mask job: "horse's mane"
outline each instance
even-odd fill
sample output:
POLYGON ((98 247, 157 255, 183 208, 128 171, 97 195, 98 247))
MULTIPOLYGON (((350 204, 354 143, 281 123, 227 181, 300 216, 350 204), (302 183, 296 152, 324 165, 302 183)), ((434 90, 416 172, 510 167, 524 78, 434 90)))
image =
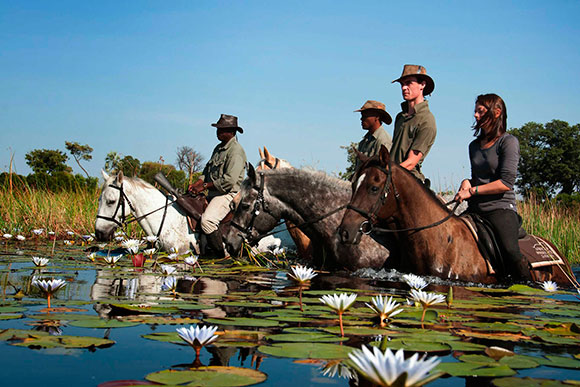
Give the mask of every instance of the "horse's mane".
MULTIPOLYGON (((349 182, 327 174, 326 172, 312 169, 293 168, 293 169, 285 168, 287 169, 266 170, 256 171, 257 174, 263 173, 266 176, 279 176, 284 175, 298 177, 305 177, 310 180, 314 181, 319 184, 322 184, 331 188, 339 189, 343 190, 351 184, 349 182)), ((243 187, 247 188, 251 188, 251 182, 246 178, 242 184, 243 187)), ((257 177, 258 181, 257 182, 259 185, 259 177, 257 177)))
MULTIPOLYGON (((452 211, 447 207, 446 207, 435 193, 435 192, 428 188, 423 184, 408 170, 393 162, 390 165, 391 167, 396 169, 407 175, 413 179, 409 179, 418 187, 414 187, 419 189, 434 200, 440 208, 442 208, 445 212, 449 213, 452 211)), ((371 157, 361 164, 360 168, 355 172, 355 176, 357 179, 360 175, 362 170, 372 167, 378 167, 384 169, 384 167, 380 159, 379 155, 374 155, 376 156, 371 157)))
MULTIPOLYGON (((156 189, 155 187, 146 181, 138 177, 133 177, 123 176, 123 181, 127 181, 131 184, 137 187, 148 189, 156 189)), ((107 181, 115 181, 116 179, 116 175, 112 176, 108 179, 108 180, 103 183, 107 185, 107 181)))

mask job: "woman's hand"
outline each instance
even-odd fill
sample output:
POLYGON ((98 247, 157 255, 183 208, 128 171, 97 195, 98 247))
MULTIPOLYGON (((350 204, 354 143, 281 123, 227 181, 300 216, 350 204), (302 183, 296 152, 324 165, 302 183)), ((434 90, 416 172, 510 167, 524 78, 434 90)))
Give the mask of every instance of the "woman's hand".
POLYGON ((455 196, 454 199, 460 203, 464 200, 471 198, 472 196, 471 188, 472 188, 470 181, 468 179, 464 179, 461 184, 459 190, 455 196))

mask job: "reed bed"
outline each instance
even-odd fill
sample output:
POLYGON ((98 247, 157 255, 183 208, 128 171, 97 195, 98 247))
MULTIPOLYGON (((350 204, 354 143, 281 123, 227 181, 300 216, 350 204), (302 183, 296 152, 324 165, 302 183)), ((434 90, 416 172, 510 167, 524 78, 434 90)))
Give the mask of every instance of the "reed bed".
POLYGON ((559 205, 554 201, 549 200, 541 201, 534 197, 532 197, 527 200, 518 203, 518 210, 523 219, 523 227, 529 233, 543 237, 553 242, 572 264, 580 264, 580 215, 578 208, 559 205))

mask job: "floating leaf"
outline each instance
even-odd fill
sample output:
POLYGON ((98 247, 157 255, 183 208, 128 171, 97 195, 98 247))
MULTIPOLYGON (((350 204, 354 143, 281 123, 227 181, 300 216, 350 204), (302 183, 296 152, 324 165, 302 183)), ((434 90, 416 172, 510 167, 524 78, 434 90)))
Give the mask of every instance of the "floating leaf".
POLYGON ((161 384, 180 385, 186 383, 191 383, 196 386, 221 386, 225 387, 244 386, 260 383, 267 379, 267 375, 259 371, 247 368, 212 366, 202 367, 194 369, 181 371, 177 370, 166 370, 153 373, 146 376, 147 380, 161 384))
POLYGON ((508 366, 513 369, 525 369, 534 368, 539 366, 539 364, 536 360, 529 356, 517 355, 512 356, 507 356, 500 359, 499 362, 500 364, 504 364, 508 366))
POLYGON ((524 378, 511 377, 492 379, 493 386, 500 387, 519 387, 523 386, 530 387, 559 387, 570 386, 571 383, 568 383, 556 380, 544 379, 537 379, 528 377, 524 378))
POLYGON ((319 332, 320 333, 293 333, 281 334, 269 335, 264 338, 272 341, 281 342, 313 342, 311 343, 330 342, 345 341, 349 339, 345 337, 338 337, 334 335, 330 335, 319 332))
POLYGON ((552 367, 561 368, 580 369, 580 361, 569 357, 560 356, 552 355, 545 355, 545 359, 543 358, 537 358, 538 364, 552 367))
POLYGON ((17 314, 5 313, 1 313, 0 316, 0 320, 8 320, 19 319, 23 317, 23 314, 17 314))
POLYGON ((78 336, 55 336, 30 334, 30 337, 18 342, 11 342, 11 345, 28 347, 33 349, 38 348, 56 348, 60 347, 69 348, 76 348, 107 347, 112 346, 115 342, 111 340, 99 338, 78 336))
POLYGON ((503 365, 499 366, 492 366, 490 367, 475 363, 465 363, 461 362, 459 363, 441 363, 434 369, 437 371, 442 371, 457 377, 490 377, 511 376, 517 373, 507 366, 503 365))
POLYGON ((90 328, 98 328, 102 329, 115 328, 130 327, 139 325, 139 322, 121 321, 113 319, 108 320, 106 319, 100 319, 96 319, 88 320, 72 321, 67 324, 71 326, 90 328))
POLYGON ((275 321, 263 319, 258 319, 243 317, 233 317, 231 318, 207 318, 203 320, 205 323, 212 324, 224 325, 229 326, 264 327, 272 327, 279 326, 279 322, 275 321))
POLYGON ((279 357, 285 357, 303 359, 346 359, 353 348, 342 345, 323 343, 278 343, 267 346, 263 345, 257 349, 264 354, 279 357))
MULTIPOLYGON (((451 350, 451 347, 446 343, 440 343, 429 341, 423 341, 419 338, 415 339, 406 339, 396 338, 387 342, 387 348, 394 350, 404 349, 405 351, 420 352, 447 352, 451 350)), ((371 345, 380 346, 381 343, 377 342, 372 342, 371 345)))

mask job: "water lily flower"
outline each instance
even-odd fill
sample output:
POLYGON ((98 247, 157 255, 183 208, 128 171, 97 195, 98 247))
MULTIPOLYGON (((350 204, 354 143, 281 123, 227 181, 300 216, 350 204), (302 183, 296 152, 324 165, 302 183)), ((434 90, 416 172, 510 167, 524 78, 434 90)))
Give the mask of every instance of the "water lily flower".
POLYGON ((95 238, 91 235, 82 235, 82 239, 86 242, 90 242, 89 243, 93 241, 94 239, 95 238))
POLYGON ((156 236, 147 236, 143 238, 144 241, 150 243, 155 243, 158 239, 158 237, 156 236))
POLYGON ((19 241, 24 241, 26 239, 22 234, 21 236, 20 234, 16 236, 16 239, 19 241))
POLYGON ((318 274, 312 269, 305 266, 297 265, 292 267, 291 266, 292 273, 287 273, 287 275, 297 282, 300 283, 304 283, 311 280, 313 278, 318 274))
POLYGON ((420 290, 424 289, 428 284, 427 281, 423 278, 419 276, 412 274, 405 274, 404 276, 403 274, 403 279, 411 288, 412 289, 420 290))
POLYGON ((175 266, 169 265, 160 265, 161 271, 166 275, 170 275, 174 273, 177 269, 175 266))
POLYGON ((412 289, 409 293, 415 302, 419 302, 423 307, 423 311, 421 321, 422 323, 424 320, 425 314, 428 307, 437 303, 441 303, 445 302, 446 296, 434 293, 425 292, 421 290, 412 289))
POLYGON ((388 348, 383 352, 377 347, 373 347, 373 352, 364 345, 361 350, 356 349, 349 354, 355 368, 361 375, 370 381, 380 386, 420 386, 442 375, 442 373, 429 375, 427 374, 441 362, 436 356, 427 359, 424 355, 421 359, 417 353, 405 360, 404 351, 401 349, 394 353, 388 348))
POLYGON ((331 295, 326 295, 322 296, 319 300, 337 312, 339 316, 339 322, 340 326, 341 336, 344 337, 344 332, 342 319, 342 315, 355 301, 358 295, 354 294, 350 294, 342 293, 339 295, 335 294, 331 295))
POLYGON ((164 278, 163 285, 162 283, 161 290, 164 291, 171 291, 175 296, 176 291, 177 281, 176 277, 172 276, 171 276, 164 278))
POLYGON ((109 264, 109 265, 113 265, 117 263, 122 256, 122 254, 114 256, 108 255, 103 258, 105 262, 109 264))
POLYGON ((63 243, 68 246, 70 246, 74 244, 74 241, 70 240, 64 240, 63 243))
POLYGON ((49 230, 48 235, 54 236, 55 234, 55 232, 54 231, 50 231, 49 230))
POLYGON ((541 283, 543 290, 547 292, 553 292, 557 291, 558 287, 556 283, 552 281, 543 281, 545 282, 541 283))
POLYGON ((379 295, 372 298, 371 301, 372 304, 365 303, 368 307, 372 309, 379 317, 382 325, 384 324, 384 320, 389 319, 403 311, 401 305, 395 301, 394 301, 392 297, 387 298, 386 296, 379 295))
POLYGON ((353 379, 356 375, 354 371, 346 364, 339 360, 338 361, 334 360, 335 361, 330 361, 325 364, 322 369, 322 374, 327 377, 333 378, 337 376, 340 378, 353 379))
POLYGON ((68 236, 74 236, 75 234, 73 231, 67 230, 66 233, 68 236))
POLYGON ((149 248, 151 249, 147 249, 143 250, 143 254, 147 255, 151 257, 156 251, 156 249, 154 248, 149 248))
POLYGON ((4 235, 3 233, 3 238, 7 239, 11 239, 13 237, 12 234, 6 233, 4 235))
POLYGON ((134 267, 143 267, 145 262, 145 258, 144 254, 140 253, 141 254, 133 254, 131 257, 132 262, 134 267))
POLYGON ((51 259, 38 257, 37 256, 33 256, 32 259, 33 263, 38 267, 43 267, 47 265, 50 260, 51 259))
POLYGON ((196 361, 199 357, 200 351, 203 346, 208 345, 215 341, 219 337, 215 333, 219 327, 215 326, 207 326, 201 327, 197 326, 190 326, 189 329, 184 327, 182 328, 177 328, 176 330, 180 338, 186 342, 195 349, 196 353, 196 361))
POLYGON ((132 254, 136 254, 139 250, 139 248, 142 243, 140 240, 133 239, 129 239, 122 242, 121 245, 126 249, 132 254))
POLYGON ((173 254, 177 254, 178 252, 178 248, 177 248, 173 246, 173 248, 172 246, 169 250, 169 252, 173 254))
POLYGON ((34 229, 33 228, 32 233, 38 236, 42 234, 44 231, 45 230, 41 228, 39 229, 34 229))
POLYGON ((192 255, 190 256, 189 256, 184 259, 184 263, 188 265, 189 266, 195 266, 198 262, 198 256, 192 255))
POLYGON ((167 259, 172 260, 178 260, 178 254, 176 253, 172 253, 167 256, 167 259))
POLYGON ((88 253, 87 257, 90 261, 94 262, 96 258, 96 252, 93 252, 89 254, 88 253))
POLYGON ((115 241, 120 242, 124 241, 126 239, 122 236, 117 236, 113 239, 115 239, 115 241))
POLYGON ((42 280, 36 279, 38 278, 33 278, 32 285, 37 287, 44 292, 47 296, 48 308, 51 309, 51 296, 66 285, 65 281, 61 279, 42 280))

